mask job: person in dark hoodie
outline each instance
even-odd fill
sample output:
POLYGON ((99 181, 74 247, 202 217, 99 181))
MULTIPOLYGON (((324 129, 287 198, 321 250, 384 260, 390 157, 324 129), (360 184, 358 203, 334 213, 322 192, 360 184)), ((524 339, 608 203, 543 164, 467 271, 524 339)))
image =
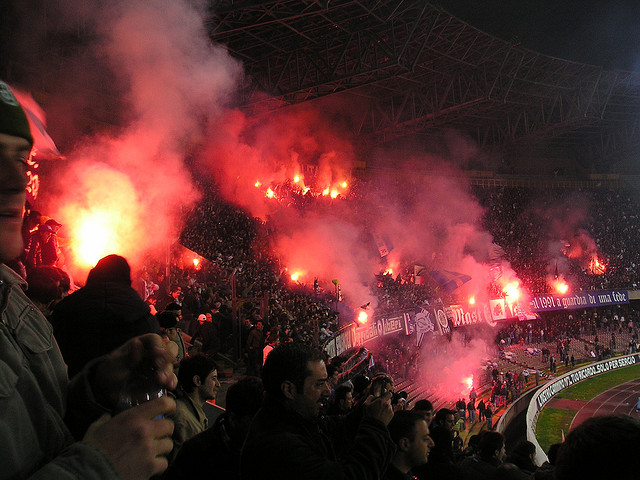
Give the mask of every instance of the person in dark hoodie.
POLYGON ((88 275, 86 285, 70 295, 55 306, 51 319, 55 336, 71 376, 78 372, 91 360, 112 351, 133 337, 147 333, 159 333, 158 321, 150 312, 149 306, 145 303, 131 285, 131 270, 125 258, 117 255, 108 255, 100 260, 88 275))

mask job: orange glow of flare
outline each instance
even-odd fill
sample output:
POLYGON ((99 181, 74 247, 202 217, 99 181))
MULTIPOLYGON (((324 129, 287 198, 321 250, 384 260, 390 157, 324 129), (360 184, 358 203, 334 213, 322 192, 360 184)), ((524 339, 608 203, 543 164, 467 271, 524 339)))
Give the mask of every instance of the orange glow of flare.
POLYGON ((199 259, 194 257, 193 262, 194 267, 198 268, 199 264, 199 259))
POLYGON ((308 192, 310 191, 310 187, 305 187, 303 190, 303 195, 304 195, 308 192))
POLYGON ((294 281, 298 281, 298 280, 300 277, 300 273, 296 272, 295 271, 292 275, 291 273, 291 279, 294 281))
POLYGON ((474 305, 476 303, 475 296, 474 298, 473 296, 469 298, 469 303, 470 305, 474 305))
POLYGON ((274 198, 275 194, 275 192, 270 188, 269 187, 265 193, 265 196, 268 198, 274 198))
POLYGON ((293 183, 298 183, 300 181, 300 177, 299 175, 295 175, 293 181, 295 182, 293 183))
POLYGON ((520 296, 520 292, 517 284, 515 283, 510 283, 503 288, 503 292, 509 297, 509 302, 513 302, 517 300, 520 296))
POLYGON ((91 267, 95 266, 100 259, 111 252, 108 251, 112 233, 108 227, 108 216, 103 213, 93 213, 81 217, 78 222, 72 230, 72 236, 75 244, 74 253, 77 260, 81 265, 91 267))
POLYGON ((606 273, 606 268, 607 268, 606 264, 600 262, 598 258, 594 255, 591 260, 589 264, 589 270, 591 274, 597 275, 601 275, 605 273, 606 273))
POLYGON ((368 314, 364 311, 360 311, 358 315, 357 321, 361 324, 363 325, 367 323, 368 319, 368 314))
POLYGON ((387 275, 393 275, 393 269, 390 267, 389 267, 385 270, 384 274, 387 275))
POLYGON ((322 195, 325 196, 329 194, 330 192, 330 188, 328 187, 326 188, 322 191, 322 195))
POLYGON ((344 180, 341 184, 342 188, 346 189, 348 187, 348 183, 345 181, 344 180))
POLYGON ((256 181, 256 183, 254 184, 256 188, 258 188, 262 185, 260 181, 256 181))
POLYGON ((555 286, 557 292, 561 294, 564 294, 568 292, 569 287, 567 283, 562 281, 559 281, 555 286))
POLYGON ((337 198, 338 194, 339 193, 335 190, 332 190, 330 195, 332 199, 333 199, 337 198))
POLYGON ((473 387, 473 375, 470 376, 470 377, 463 379, 463 383, 469 388, 470 391, 473 387))

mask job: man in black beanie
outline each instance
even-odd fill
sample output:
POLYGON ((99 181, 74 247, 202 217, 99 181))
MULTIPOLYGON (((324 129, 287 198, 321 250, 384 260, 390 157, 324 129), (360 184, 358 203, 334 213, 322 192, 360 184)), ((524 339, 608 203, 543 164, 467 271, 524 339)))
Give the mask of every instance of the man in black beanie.
POLYGON ((26 116, 9 87, 0 80, 0 403, 2 410, 0 417, 0 479, 22 479, 34 477, 45 479, 144 479, 162 472, 167 466, 166 454, 171 452, 173 423, 168 419, 154 419, 175 410, 175 402, 167 397, 156 399, 112 417, 119 392, 136 367, 144 362, 154 366, 156 382, 168 388, 175 388, 177 381, 172 370, 171 358, 159 336, 150 335, 139 337, 96 361, 69 384, 66 368, 48 322, 25 295, 26 282, 5 264, 15 259, 23 252, 22 221, 26 198, 27 164, 33 141, 26 116), (65 417, 82 431, 82 441, 75 441, 65 421, 65 417))

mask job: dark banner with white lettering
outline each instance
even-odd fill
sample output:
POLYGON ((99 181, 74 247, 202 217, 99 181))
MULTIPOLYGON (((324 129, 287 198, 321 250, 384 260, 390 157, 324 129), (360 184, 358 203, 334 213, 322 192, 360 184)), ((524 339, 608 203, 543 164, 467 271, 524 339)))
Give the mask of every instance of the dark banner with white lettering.
POLYGON ((576 383, 596 375, 620 368, 636 364, 640 362, 640 356, 636 354, 631 356, 616 358, 604 361, 578 369, 551 382, 540 391, 536 396, 536 404, 539 411, 544 405, 552 398, 561 391, 571 386, 576 383))
POLYGON ((623 304, 629 304, 629 296, 626 290, 620 291, 581 292, 569 296, 549 295, 531 298, 531 308, 536 312, 584 308, 623 304))
POLYGON ((416 340, 415 342, 417 346, 421 346, 426 339, 441 335, 450 336, 452 331, 450 322, 441 301, 437 307, 423 307, 409 315, 407 325, 408 328, 406 333, 409 335, 415 335, 416 340))
POLYGON ((529 320, 537 318, 532 312, 538 312, 603 306, 629 303, 628 291, 601 291, 563 296, 552 295, 535 297, 530 302, 531 310, 521 305, 512 305, 503 299, 492 299, 487 304, 467 305, 443 305, 442 300, 436 300, 429 306, 410 311, 398 312, 381 316, 375 316, 364 325, 353 324, 340 330, 325 346, 325 350, 331 356, 336 356, 354 347, 363 346, 371 340, 394 334, 415 335, 418 347, 433 336, 451 336, 452 329, 480 324, 487 324, 493 327, 498 326, 502 321, 517 318, 521 320, 529 320))

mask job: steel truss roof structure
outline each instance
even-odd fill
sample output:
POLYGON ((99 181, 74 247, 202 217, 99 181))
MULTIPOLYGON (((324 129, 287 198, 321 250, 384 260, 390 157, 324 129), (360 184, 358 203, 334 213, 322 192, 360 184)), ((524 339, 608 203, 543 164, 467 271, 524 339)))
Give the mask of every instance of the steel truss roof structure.
POLYGON ((542 55, 482 32, 433 5, 421 0, 294 0, 262 1, 212 0, 208 27, 212 41, 225 45, 230 53, 243 61, 251 83, 244 92, 243 105, 252 112, 262 112, 331 95, 344 100, 355 99, 367 105, 353 133, 371 143, 383 143, 405 135, 434 133, 443 128, 453 128, 470 135, 480 146, 506 148, 540 140, 566 154, 604 162, 634 148, 640 143, 640 74, 614 71, 542 55))

